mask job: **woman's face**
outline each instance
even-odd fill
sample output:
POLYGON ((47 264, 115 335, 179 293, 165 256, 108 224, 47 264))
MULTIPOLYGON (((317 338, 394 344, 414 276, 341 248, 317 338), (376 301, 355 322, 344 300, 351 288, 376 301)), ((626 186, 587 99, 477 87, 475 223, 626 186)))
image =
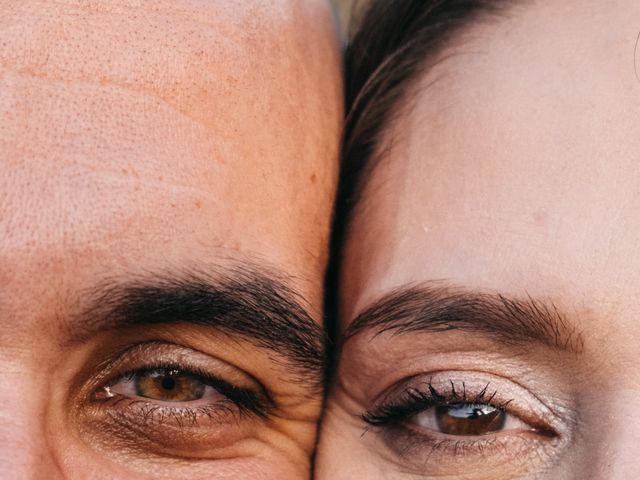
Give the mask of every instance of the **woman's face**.
POLYGON ((640 28, 640 3, 633 1, 600 2, 594 1, 528 4, 473 27, 454 40, 444 59, 422 77, 397 121, 387 128, 379 164, 369 178, 350 225, 341 277, 341 328, 343 343, 319 446, 317 472, 320 479, 382 479, 427 478, 501 479, 638 478, 637 446, 640 442, 640 187, 640 82, 634 68, 634 49, 640 28))

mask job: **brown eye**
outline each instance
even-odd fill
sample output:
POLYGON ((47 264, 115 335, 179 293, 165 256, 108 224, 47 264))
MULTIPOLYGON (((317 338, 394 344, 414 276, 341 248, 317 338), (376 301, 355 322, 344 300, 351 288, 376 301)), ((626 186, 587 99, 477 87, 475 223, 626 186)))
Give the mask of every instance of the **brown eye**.
POLYGON ((483 435, 499 431, 503 429, 505 425, 507 415, 501 410, 492 406, 488 405, 465 403, 441 406, 435 408, 435 417, 439 431, 446 434, 465 436, 476 436, 483 435))
POLYGON ((160 369, 140 372, 134 375, 133 382, 136 395, 157 400, 173 402, 182 402, 198 400, 204 396, 206 388, 206 384, 195 376, 178 370, 160 369))
POLYGON ((188 402, 192 405, 204 404, 221 400, 227 398, 222 394, 207 381, 195 373, 172 368, 157 368, 155 369, 142 369, 122 377, 112 385, 104 387, 96 394, 98 398, 110 398, 116 395, 132 398, 143 398, 160 402, 188 402))
POLYGON ((453 404, 430 407, 413 416, 410 422, 424 428, 448 435, 455 436, 481 436, 509 430, 531 431, 532 427, 528 425, 516 416, 492 405, 479 403, 453 403, 453 404))

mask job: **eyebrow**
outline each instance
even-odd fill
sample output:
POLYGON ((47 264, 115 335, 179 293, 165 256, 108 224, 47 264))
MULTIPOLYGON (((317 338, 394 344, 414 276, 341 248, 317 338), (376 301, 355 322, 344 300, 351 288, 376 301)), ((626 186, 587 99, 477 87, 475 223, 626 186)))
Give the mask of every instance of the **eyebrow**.
POLYGON ((80 319, 70 325, 69 337, 71 342, 83 342, 98 332, 138 326, 166 324, 184 322, 218 330, 247 339, 258 347, 272 351, 281 356, 290 373, 315 391, 322 389, 325 365, 325 336, 322 326, 314 320, 303 306, 301 295, 285 284, 282 275, 254 266, 240 265, 228 270, 217 269, 213 272, 196 270, 127 276, 126 280, 110 279, 87 292, 88 305, 83 308, 80 319))
POLYGON ((354 319, 344 334, 344 341, 364 331, 374 331, 376 335, 386 332, 402 334, 413 332, 446 332, 455 330, 482 335, 501 343, 512 346, 528 346, 536 343, 564 351, 579 353, 585 348, 582 334, 553 303, 540 300, 527 295, 522 298, 513 298, 497 293, 479 292, 437 282, 432 282, 394 290, 368 307, 354 319))

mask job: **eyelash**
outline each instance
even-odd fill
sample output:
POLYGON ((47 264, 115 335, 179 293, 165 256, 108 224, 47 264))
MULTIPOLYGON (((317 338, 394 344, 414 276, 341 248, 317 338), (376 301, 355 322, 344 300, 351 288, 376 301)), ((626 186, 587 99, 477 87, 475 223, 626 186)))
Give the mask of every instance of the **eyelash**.
POLYGON ((398 400, 380 405, 362 415, 362 419, 369 425, 375 427, 400 426, 413 416, 429 408, 441 406, 448 406, 461 403, 486 404, 505 412, 512 399, 504 402, 493 402, 498 392, 496 390, 489 394, 489 383, 474 396, 469 396, 464 381, 462 385, 462 396, 456 389, 454 383, 450 380, 450 390, 443 394, 435 389, 430 379, 425 389, 413 388, 407 388, 398 400))
POLYGON ((139 412, 146 422, 161 423, 165 422, 167 418, 172 418, 182 427, 186 418, 193 426, 197 425, 198 419, 203 417, 210 418, 224 414, 236 413, 244 416, 249 415, 254 415, 260 418, 266 418, 269 408, 268 401, 252 390, 240 388, 199 368, 195 367, 159 362, 151 362, 139 368, 129 370, 114 376, 95 391, 94 398, 103 408, 124 409, 140 408, 139 412), (132 381, 137 375, 154 370, 176 370, 192 376, 207 385, 212 387, 225 398, 225 400, 207 405, 200 405, 195 407, 162 405, 151 399, 129 397, 119 394, 115 394, 111 397, 100 399, 98 393, 124 379, 132 381))
POLYGON ((466 468, 462 462, 472 462, 466 465, 473 465, 481 458, 488 463, 502 457, 505 461, 515 455, 529 455, 541 458, 545 455, 551 455, 556 451, 561 441, 553 422, 542 411, 538 414, 505 395, 495 388, 495 382, 477 383, 467 383, 439 377, 437 389, 432 378, 419 384, 408 385, 396 394, 392 394, 361 416, 366 425, 363 435, 372 430, 405 465, 413 464, 422 473, 429 458, 428 469, 449 468, 466 468), (514 429, 473 436, 453 435, 417 425, 412 421, 415 416, 432 408, 454 406, 461 404, 473 404, 490 406, 526 425, 528 430, 514 429))

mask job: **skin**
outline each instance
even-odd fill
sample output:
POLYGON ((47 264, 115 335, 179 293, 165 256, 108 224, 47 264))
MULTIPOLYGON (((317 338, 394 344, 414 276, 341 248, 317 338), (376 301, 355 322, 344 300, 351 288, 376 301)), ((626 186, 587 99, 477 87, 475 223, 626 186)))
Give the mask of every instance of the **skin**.
MULTIPOLYGON (((528 2, 465 29, 441 55, 448 58, 421 76, 409 92, 396 121, 386 129, 379 164, 369 179, 350 227, 342 270, 341 324, 343 333, 359 313, 393 289, 436 281, 473 291, 523 298, 528 296, 555 305, 582 341, 576 353, 537 344, 507 345, 481 334, 462 331, 395 333, 363 332, 344 342, 322 430, 317 461, 318 479, 403 479, 407 478, 506 479, 637 478, 640 474, 636 451, 640 435, 640 377, 636 365, 640 349, 637 299, 640 293, 638 195, 640 136, 640 87, 633 61, 640 9, 636 1, 612 2, 528 2), (463 379, 469 384, 490 373, 492 388, 513 401, 533 396, 559 413, 555 439, 545 439, 521 426, 499 434, 505 445, 500 449, 433 449, 433 442, 411 449, 383 428, 368 428, 360 416, 396 385, 416 376, 463 379)), ((518 412, 522 421, 530 421, 531 407, 518 412)))
MULTIPOLYGON (((94 332, 80 341, 70 339, 83 322, 88 293, 106 281, 125 281, 152 273, 195 268, 213 278, 239 264, 260 264, 296 293, 301 304, 318 325, 321 321, 322 281, 325 268, 331 208, 336 180, 342 97, 338 47, 330 7, 325 1, 244 1, 240 2, 175 0, 146 3, 122 0, 105 2, 67 1, 46 2, 17 0, 0 5, 0 312, 0 433, 2 473, 8 478, 172 478, 293 479, 308 476, 322 394, 289 373, 278 356, 244 338, 197 325, 165 325, 94 332), (180 428, 176 421, 154 418, 146 425, 138 409, 122 417, 111 403, 98 412, 93 406, 100 379, 116 374, 102 364, 134 344, 162 341, 176 357, 176 348, 198 353, 212 374, 254 389, 263 389, 277 405, 268 419, 240 417, 180 428), (195 432, 204 437, 194 445, 195 432)), ((150 361, 159 353, 151 348, 139 361, 150 361)))

